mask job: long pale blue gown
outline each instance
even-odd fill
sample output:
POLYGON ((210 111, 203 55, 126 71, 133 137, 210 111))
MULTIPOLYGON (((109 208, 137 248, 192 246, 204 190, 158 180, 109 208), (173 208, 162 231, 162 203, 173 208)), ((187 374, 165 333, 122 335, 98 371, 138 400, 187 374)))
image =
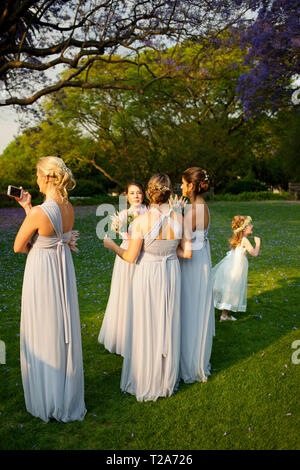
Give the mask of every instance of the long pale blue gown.
POLYGON ((208 237, 209 226, 204 230, 195 230, 192 235, 192 259, 180 259, 181 271, 181 346, 180 369, 180 378, 186 383, 192 383, 196 381, 202 382, 206 382, 211 370, 210 358, 212 349, 213 337, 215 334, 215 323, 214 310, 213 291, 210 248, 208 237))
POLYGON ((135 395, 138 401, 155 401, 160 397, 167 397, 172 395, 179 379, 180 341, 180 282, 181 278, 179 262, 176 254, 176 250, 182 234, 182 228, 180 224, 171 218, 172 209, 167 215, 161 215, 150 231, 145 235, 142 249, 133 275, 129 311, 129 326, 126 340, 121 381, 121 389, 126 392, 135 395), (164 222, 169 224, 173 230, 175 236, 174 240, 158 240, 157 238, 164 222))
MULTIPOLYGON (((112 276, 109 299, 107 305, 104 317, 98 337, 98 341, 103 344, 108 351, 124 356, 125 341, 128 325, 128 305, 133 273, 136 265, 127 262, 116 255, 112 276)), ((127 233, 121 233, 123 240, 120 247, 127 250, 131 239, 127 237, 127 233)), ((147 206, 141 205, 138 212, 141 214, 147 211, 147 206)), ((131 231, 132 223, 128 226, 128 234, 131 235, 131 231)))
POLYGON ((56 233, 54 236, 43 236, 36 234, 33 239, 33 245, 27 256, 23 282, 20 339, 21 368, 26 408, 28 412, 46 422, 53 418, 59 421, 65 422, 84 419, 86 412, 84 400, 84 384, 80 322, 76 281, 72 255, 68 244, 71 238, 71 232, 63 233, 62 219, 58 204, 53 200, 47 200, 40 207, 49 217, 56 233))

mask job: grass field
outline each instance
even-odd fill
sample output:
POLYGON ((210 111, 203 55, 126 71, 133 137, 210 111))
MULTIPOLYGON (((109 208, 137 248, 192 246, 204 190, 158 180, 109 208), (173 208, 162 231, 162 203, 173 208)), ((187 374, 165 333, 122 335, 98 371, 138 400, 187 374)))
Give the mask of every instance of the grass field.
POLYGON ((219 324, 219 312, 216 310, 216 330, 211 361, 212 373, 207 383, 180 384, 178 392, 171 397, 154 402, 138 403, 133 396, 122 393, 119 387, 122 364, 122 358, 107 352, 97 340, 109 293, 114 256, 103 248, 103 243, 96 237, 96 207, 78 207, 75 228, 80 230, 79 253, 74 254, 81 318, 85 380, 85 399, 88 412, 84 421, 65 424, 52 421, 46 424, 26 412, 21 379, 19 355, 20 302, 25 255, 13 253, 13 241, 23 213, 14 209, 14 223, 9 216, 3 217, 0 235, 0 339, 6 343, 6 364, 0 365, 0 449, 157 449, 299 449, 300 409, 299 391, 300 381, 300 365, 292 362, 292 343, 300 338, 300 273, 299 264, 300 204, 289 202, 216 202, 210 204, 211 218, 210 240, 213 266, 226 254, 232 216, 239 214, 251 215, 254 221, 254 234, 262 238, 261 255, 257 258, 249 257, 248 294, 247 313, 236 313, 237 322, 219 324))

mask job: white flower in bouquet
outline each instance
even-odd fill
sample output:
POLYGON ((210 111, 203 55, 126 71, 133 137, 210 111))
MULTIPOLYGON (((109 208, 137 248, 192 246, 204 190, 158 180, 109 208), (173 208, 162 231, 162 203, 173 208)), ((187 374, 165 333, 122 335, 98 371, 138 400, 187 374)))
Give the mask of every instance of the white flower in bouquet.
POLYGON ((126 233, 130 224, 138 214, 138 213, 137 209, 133 208, 128 208, 130 209, 125 209, 120 212, 115 212, 117 213, 110 217, 112 221, 111 226, 111 230, 115 232, 116 233, 126 233))
POLYGON ((183 212, 184 210, 184 209, 188 203, 187 199, 183 198, 182 195, 179 199, 177 194, 174 198, 172 195, 169 199, 169 207, 178 212, 183 212))

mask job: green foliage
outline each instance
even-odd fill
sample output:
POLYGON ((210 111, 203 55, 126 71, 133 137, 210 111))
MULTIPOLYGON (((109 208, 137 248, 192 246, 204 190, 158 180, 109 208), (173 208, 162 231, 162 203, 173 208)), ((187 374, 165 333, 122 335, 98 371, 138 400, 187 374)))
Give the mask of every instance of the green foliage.
POLYGON ((289 113, 281 114, 280 119, 285 122, 280 137, 280 146, 276 155, 277 159, 283 162, 284 166, 284 171, 286 172, 289 182, 293 182, 300 183, 300 141, 299 137, 300 133, 300 109, 298 105, 296 108, 289 113))
POLYGON ((267 191, 268 188, 266 184, 261 183, 260 181, 247 178, 243 178, 245 179, 238 179, 230 183, 224 188, 224 192, 227 193, 237 194, 245 192, 254 192, 267 191))
POLYGON ((3 192, 9 183, 17 186, 21 186, 30 192, 34 198, 38 196, 39 192, 36 183, 36 164, 39 157, 50 155, 61 156, 72 171, 77 183, 77 189, 74 190, 76 195, 93 195, 99 192, 106 192, 109 187, 108 180, 87 162, 83 158, 93 151, 93 144, 90 138, 83 137, 74 129, 49 120, 44 122, 37 126, 27 130, 12 142, 8 146, 0 157, 0 190, 3 192), (83 193, 79 194, 82 187, 83 193), (90 193, 87 191, 90 186, 90 193), (79 182, 82 178, 83 182, 79 182))
POLYGON ((281 200, 285 200, 292 199, 290 193, 286 192, 278 193, 274 193, 270 191, 261 191, 259 192, 242 192, 238 194, 225 193, 223 194, 216 194, 214 197, 215 201, 256 201, 281 200))
POLYGON ((80 178, 76 180, 76 184, 75 188, 71 191, 70 190, 70 195, 73 197, 80 196, 84 197, 85 196, 92 196, 104 193, 104 188, 103 184, 90 180, 86 180, 80 178))

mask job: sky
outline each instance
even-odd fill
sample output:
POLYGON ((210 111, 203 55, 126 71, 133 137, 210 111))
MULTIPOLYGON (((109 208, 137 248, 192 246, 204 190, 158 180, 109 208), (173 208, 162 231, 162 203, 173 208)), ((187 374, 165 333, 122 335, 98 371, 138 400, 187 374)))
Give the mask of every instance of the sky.
POLYGON ((1 107, 0 110, 0 156, 6 147, 14 138, 18 132, 18 123, 15 122, 17 114, 13 109, 5 108, 1 107))

